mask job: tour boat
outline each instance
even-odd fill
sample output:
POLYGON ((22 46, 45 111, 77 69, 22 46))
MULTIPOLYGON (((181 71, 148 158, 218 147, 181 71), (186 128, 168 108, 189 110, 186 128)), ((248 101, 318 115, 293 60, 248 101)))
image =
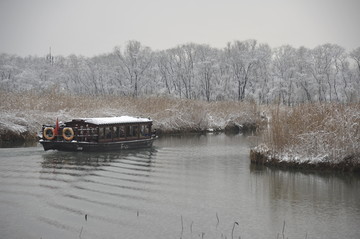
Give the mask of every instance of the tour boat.
POLYGON ((157 137, 151 130, 152 124, 153 121, 149 118, 145 118, 125 116, 119 117, 91 118, 84 118, 74 119, 71 121, 59 124, 57 119, 55 125, 43 125, 39 141, 43 146, 45 151, 49 150, 70 151, 106 151, 130 149, 143 148, 152 146, 153 142, 157 137))

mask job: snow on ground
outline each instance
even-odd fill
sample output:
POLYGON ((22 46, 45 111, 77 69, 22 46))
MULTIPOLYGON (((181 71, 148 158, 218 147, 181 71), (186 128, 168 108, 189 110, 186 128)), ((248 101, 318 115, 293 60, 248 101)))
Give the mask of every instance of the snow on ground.
POLYGON ((274 164, 278 163, 301 164, 329 164, 333 165, 340 164, 360 164, 360 109, 358 104, 318 104, 314 103, 290 107, 281 106, 273 109, 269 108, 268 127, 264 127, 262 144, 252 149, 255 163, 258 156, 259 163, 265 161, 274 164))
POLYGON ((266 144, 261 144, 251 149, 254 151, 263 155, 270 161, 274 159, 278 160, 280 162, 284 162, 302 164, 315 164, 329 162, 329 157, 330 156, 321 154, 312 156, 291 152, 275 152, 270 149, 266 144))

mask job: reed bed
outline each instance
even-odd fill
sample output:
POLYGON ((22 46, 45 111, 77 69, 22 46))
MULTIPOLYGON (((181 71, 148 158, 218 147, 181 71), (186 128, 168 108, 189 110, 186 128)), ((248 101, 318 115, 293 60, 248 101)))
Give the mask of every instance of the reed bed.
POLYGON ((321 163, 325 162, 333 164, 345 162, 360 165, 360 104, 345 104, 325 103, 304 104, 292 107, 278 106, 259 106, 253 102, 235 102, 231 101, 209 102, 195 100, 160 97, 149 97, 137 98, 121 96, 110 96, 70 95, 59 93, 54 89, 39 93, 34 91, 18 92, 0 92, 0 141, 6 141, 20 139, 34 139, 42 124, 54 123, 57 117, 61 122, 81 117, 100 117, 128 115, 146 117, 151 117, 154 121, 154 127, 161 133, 197 132, 209 129, 223 131, 230 125, 242 126, 252 124, 262 127, 263 145, 257 147, 258 151, 266 150, 269 158, 273 158, 279 161, 295 163, 321 163), (264 120, 264 114, 258 113, 264 109, 268 120, 264 120))
POLYGON ((4 140, 4 134, 10 135, 11 137, 28 132, 32 136, 40 129, 42 124, 54 123, 57 117, 61 121, 66 121, 74 118, 89 117, 105 117, 126 115, 146 117, 151 117, 154 121, 154 128, 163 133, 169 133, 199 131, 203 131, 208 129, 217 130, 224 130, 228 125, 233 124, 237 125, 256 124, 259 120, 259 116, 257 107, 255 103, 222 101, 224 102, 209 102, 197 100, 180 99, 161 97, 147 97, 137 98, 111 95, 103 96, 77 95, 70 95, 57 92, 55 88, 41 93, 35 91, 17 92, 0 92, 0 134, 3 135, 2 140, 4 140))
POLYGON ((360 104, 320 104, 305 104, 293 107, 275 107, 268 111, 269 122, 269 126, 263 135, 264 144, 256 149, 259 151, 267 151, 268 158, 274 158, 276 162, 280 161, 299 164, 300 163, 311 164, 324 163, 332 165, 341 164, 345 163, 350 165, 360 165, 360 104))

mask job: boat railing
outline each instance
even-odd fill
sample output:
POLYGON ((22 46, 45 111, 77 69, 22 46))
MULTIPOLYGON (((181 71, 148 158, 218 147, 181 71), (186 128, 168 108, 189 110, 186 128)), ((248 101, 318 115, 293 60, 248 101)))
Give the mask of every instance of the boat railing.
MULTIPOLYGON (((99 142, 107 142, 120 141, 141 139, 152 138, 153 136, 153 132, 151 132, 151 126, 145 124, 143 125, 129 125, 111 126, 85 127, 82 125, 61 125, 58 130, 57 134, 50 140, 59 141, 72 141, 99 142), (63 131, 70 127, 71 131, 70 132, 71 134, 66 136, 63 131)), ((55 126, 51 126, 43 125, 43 132, 46 127, 51 127, 55 130, 55 126)))

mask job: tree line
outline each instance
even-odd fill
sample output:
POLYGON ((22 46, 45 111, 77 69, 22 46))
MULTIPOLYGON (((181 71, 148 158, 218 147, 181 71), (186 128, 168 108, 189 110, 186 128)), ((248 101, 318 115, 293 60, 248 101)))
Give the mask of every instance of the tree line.
POLYGON ((180 98, 214 101, 230 100, 239 101, 249 100, 264 104, 277 103, 291 105, 308 102, 360 102, 360 47, 347 53, 343 47, 333 44, 324 44, 311 49, 304 47, 295 48, 287 45, 272 49, 268 44, 261 44, 254 40, 229 42, 223 49, 212 48, 208 45, 189 43, 165 50, 155 51, 137 41, 130 41, 123 47, 117 46, 111 53, 90 57, 71 55, 65 57, 48 55, 44 57, 31 56, 23 57, 6 54, 0 54, 0 84, 1 90, 9 92, 19 92, 29 90, 33 90, 41 92, 51 89, 70 94, 82 94, 95 96, 102 95, 113 95, 139 97, 144 96, 168 96, 180 98))

